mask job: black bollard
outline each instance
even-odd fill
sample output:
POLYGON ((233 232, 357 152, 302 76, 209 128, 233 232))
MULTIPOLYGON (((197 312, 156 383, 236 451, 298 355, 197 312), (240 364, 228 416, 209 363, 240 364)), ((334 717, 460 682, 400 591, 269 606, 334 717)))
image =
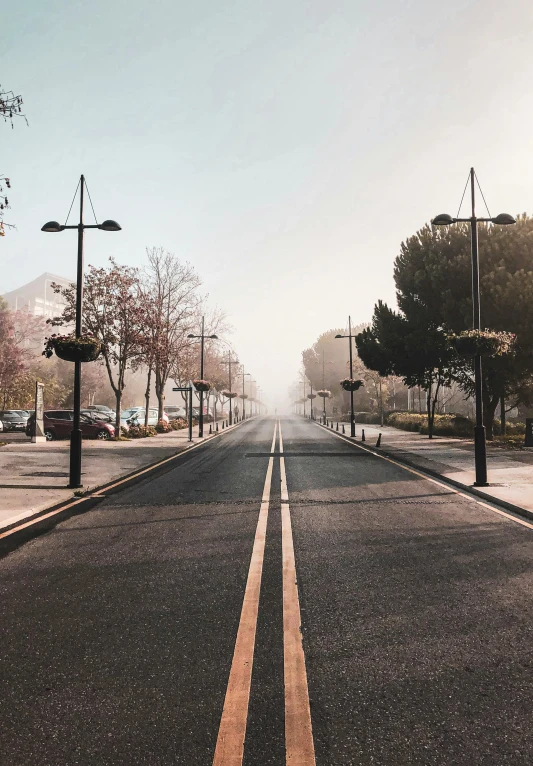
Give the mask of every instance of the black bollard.
POLYGON ((334 427, 333 421, 330 421, 330 428, 333 429, 334 427))
POLYGON ((382 434, 380 433, 379 432, 378 438, 376 443, 376 447, 379 448, 381 445, 381 438, 382 434))
POLYGON ((219 430, 219 426, 217 421, 216 426, 216 431, 218 434, 219 430))
POLYGON ((224 431, 225 425, 225 421, 222 421, 222 428, 224 431))
POLYGON ((209 433, 211 436, 212 432, 212 426, 210 423, 209 428, 209 433))
POLYGON ((364 442, 366 441, 365 435, 365 431, 366 430, 362 429, 362 436, 361 441, 364 442))
POLYGON ((343 423, 342 428, 342 434, 345 434, 345 427, 343 423))

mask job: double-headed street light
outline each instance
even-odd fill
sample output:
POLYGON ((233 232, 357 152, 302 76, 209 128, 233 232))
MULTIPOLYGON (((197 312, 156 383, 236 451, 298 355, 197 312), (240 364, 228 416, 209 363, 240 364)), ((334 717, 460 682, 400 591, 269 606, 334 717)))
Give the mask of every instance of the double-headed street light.
MULTIPOLYGON (((471 201, 472 215, 468 218, 453 218, 447 214, 440 214, 430 222, 435 226, 445 226, 457 223, 470 223, 471 227, 472 288, 473 312, 473 330, 481 330, 479 276, 478 245, 478 233, 477 226, 478 222, 490 222, 494 224, 505 225, 515 224, 516 220, 511 215, 502 213, 493 218, 478 218, 475 213, 475 174, 473 167, 470 171, 471 201)), ((478 352, 474 358, 475 390, 476 421, 475 432, 475 486, 487 486, 486 437, 483 419, 482 376, 482 365, 481 356, 478 352)))
MULTIPOLYGON (((356 336, 351 333, 351 316, 349 316, 349 331, 348 335, 336 334, 335 339, 344 338, 349 338, 349 355, 350 375, 350 379, 353 380, 353 364, 352 341, 356 336)), ((351 437, 355 437, 354 407, 354 392, 352 389, 350 392, 350 433, 351 437)))
MULTIPOLYGON (((61 232, 68 229, 77 229, 78 233, 77 268, 76 297, 75 336, 80 339, 82 332, 83 296, 83 242, 85 229, 99 229, 105 231, 121 231, 121 226, 114 220, 105 220, 102 224, 87 225, 83 223, 84 199, 84 192, 86 185, 84 175, 80 176, 80 212, 79 225, 62 225, 55 221, 50 221, 42 227, 41 231, 52 233, 61 232)), ((82 466, 82 434, 80 426, 81 394, 81 361, 77 359, 74 363, 74 390, 73 413, 73 427, 70 439, 70 459, 69 488, 82 488, 81 470, 82 466)))
MULTIPOLYGON (((202 316, 202 329, 200 335, 188 334, 189 339, 201 339, 201 364, 200 377, 203 381, 204 371, 204 352, 205 338, 218 340, 218 336, 216 334, 206 335, 204 333, 205 326, 204 321, 204 316, 202 316)), ((200 389, 200 394, 199 430, 199 437, 203 437, 203 391, 200 389)))

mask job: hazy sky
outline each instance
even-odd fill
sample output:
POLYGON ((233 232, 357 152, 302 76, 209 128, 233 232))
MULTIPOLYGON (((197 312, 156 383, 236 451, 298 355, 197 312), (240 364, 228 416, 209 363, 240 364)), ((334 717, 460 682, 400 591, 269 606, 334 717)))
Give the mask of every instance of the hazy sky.
POLYGON ((1 171, 12 178, 10 219, 19 227, 0 240, 3 293, 47 271, 67 276, 75 274, 76 235, 40 233, 44 221, 65 218, 80 173, 85 173, 98 218, 115 218, 123 227, 122 233, 89 232, 86 236, 86 262, 103 266, 111 254, 120 261, 140 266, 147 246, 161 245, 195 265, 213 302, 228 312, 235 331, 232 339, 243 362, 273 399, 285 398, 305 348, 328 328, 344 325, 350 312, 355 323, 369 320, 377 298, 394 301, 392 267, 400 242, 440 211, 455 214, 470 165, 474 164, 492 213, 533 211, 532 65, 533 4, 527 0, 448 0, 366 0, 77 0, 0 0, 3 38, 0 84, 23 95, 30 125, 0 126, 1 171))

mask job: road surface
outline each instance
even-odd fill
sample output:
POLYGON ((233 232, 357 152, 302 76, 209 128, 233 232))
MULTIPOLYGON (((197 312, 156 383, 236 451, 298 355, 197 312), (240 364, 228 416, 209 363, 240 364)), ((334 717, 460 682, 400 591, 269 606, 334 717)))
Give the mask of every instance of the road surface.
POLYGON ((256 419, 188 453, 174 469, 103 500, 94 509, 57 525, 53 531, 21 546, 0 561, 1 766, 171 766, 224 766, 398 764, 533 764, 531 721, 533 702, 533 527, 368 452, 304 419, 256 419))

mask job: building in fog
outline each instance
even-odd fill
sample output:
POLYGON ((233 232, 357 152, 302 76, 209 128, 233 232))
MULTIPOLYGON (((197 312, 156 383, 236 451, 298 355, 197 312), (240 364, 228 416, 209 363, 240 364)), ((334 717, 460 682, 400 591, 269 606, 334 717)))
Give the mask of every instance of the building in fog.
POLYGON ((35 316, 42 316, 46 319, 60 315, 65 304, 62 296, 54 292, 52 282, 66 288, 73 281, 50 273, 44 273, 34 280, 18 288, 7 293, 2 296, 11 310, 25 310, 35 316))

